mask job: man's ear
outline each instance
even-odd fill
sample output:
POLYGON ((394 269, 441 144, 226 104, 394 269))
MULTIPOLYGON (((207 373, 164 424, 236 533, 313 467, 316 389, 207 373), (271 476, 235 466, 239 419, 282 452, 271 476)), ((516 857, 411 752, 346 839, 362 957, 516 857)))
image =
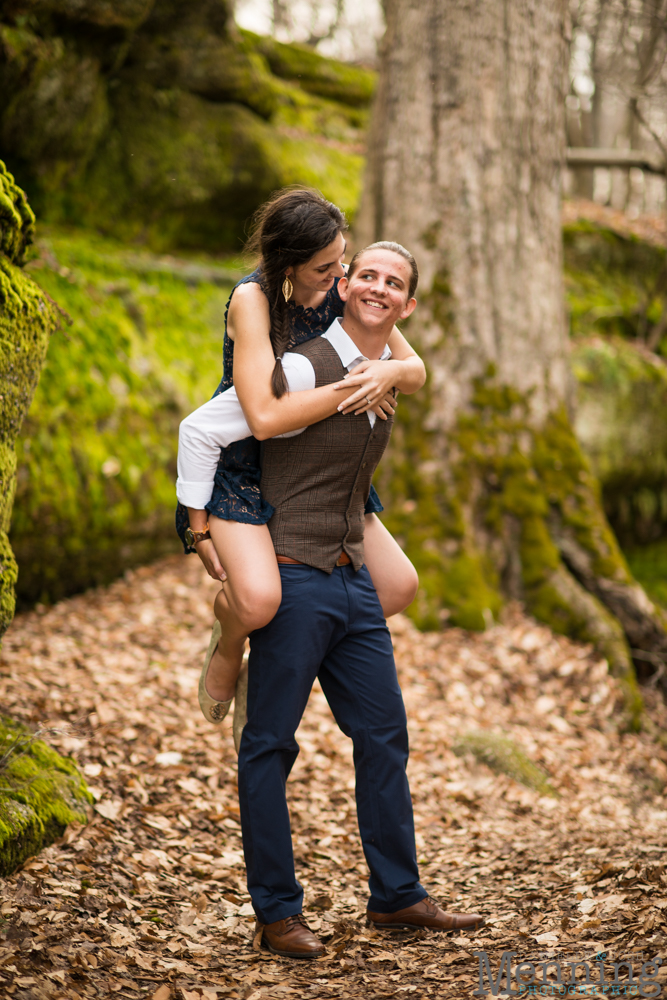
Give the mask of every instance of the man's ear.
POLYGON ((400 319, 405 319, 410 316, 416 307, 417 306, 417 302, 416 298, 412 297, 408 301, 403 311, 400 315, 400 319))
POLYGON ((341 299, 345 302, 347 301, 349 285, 349 281, 346 275, 340 278, 337 287, 338 293, 341 299))

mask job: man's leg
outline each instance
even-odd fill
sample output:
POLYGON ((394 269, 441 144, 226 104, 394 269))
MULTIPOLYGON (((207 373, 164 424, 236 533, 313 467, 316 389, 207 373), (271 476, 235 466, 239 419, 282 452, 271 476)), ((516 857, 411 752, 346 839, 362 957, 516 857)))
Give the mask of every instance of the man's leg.
POLYGON ((349 619, 347 632, 328 652, 319 671, 320 682, 339 726, 353 740, 356 775, 357 810, 363 849, 371 872, 369 909, 379 913, 392 913, 417 903, 428 895, 419 882, 412 807, 406 771, 408 748, 406 716, 395 667, 391 640, 376 592, 365 566, 357 573, 348 566, 333 570, 344 583, 348 597, 349 619))
POLYGON ((320 665, 331 645, 336 643, 345 630, 348 606, 346 590, 340 579, 306 566, 281 565, 283 597, 279 610, 272 622, 251 634, 248 685, 248 720, 243 731, 239 755, 239 796, 248 885, 255 911, 261 923, 272 924, 301 912, 303 892, 295 877, 289 817, 285 796, 285 785, 298 752, 298 745, 294 738, 320 665))

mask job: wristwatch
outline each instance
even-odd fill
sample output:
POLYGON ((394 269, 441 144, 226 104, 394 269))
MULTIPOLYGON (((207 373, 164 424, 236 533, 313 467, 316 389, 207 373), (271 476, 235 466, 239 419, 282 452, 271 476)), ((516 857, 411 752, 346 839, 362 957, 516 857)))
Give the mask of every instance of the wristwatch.
POLYGON ((195 531, 189 527, 185 530, 184 536, 186 542, 189 547, 195 547, 198 542, 211 538, 208 523, 205 529, 200 531, 195 531))

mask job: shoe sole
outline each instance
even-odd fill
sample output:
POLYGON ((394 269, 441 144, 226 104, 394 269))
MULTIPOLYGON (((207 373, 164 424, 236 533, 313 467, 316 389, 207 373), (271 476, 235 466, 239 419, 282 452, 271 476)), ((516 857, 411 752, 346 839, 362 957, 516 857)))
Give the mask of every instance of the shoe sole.
POLYGON ((444 928, 418 924, 399 923, 393 924, 377 923, 369 919, 366 924, 380 930, 431 930, 444 933, 450 933, 455 931, 464 932, 470 930, 476 930, 484 926, 483 922, 474 925, 466 928, 444 928))
POLYGON ((287 958, 312 960, 320 957, 324 954, 324 950, 309 954, 299 953, 292 953, 275 949, 267 942, 262 941, 262 947, 269 950, 272 953, 278 956, 287 958))

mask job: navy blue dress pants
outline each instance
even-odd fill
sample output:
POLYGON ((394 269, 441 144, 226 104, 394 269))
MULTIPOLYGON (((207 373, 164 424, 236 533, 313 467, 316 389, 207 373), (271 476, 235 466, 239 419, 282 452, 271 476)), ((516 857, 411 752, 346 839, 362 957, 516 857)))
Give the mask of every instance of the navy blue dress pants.
POLYGON ((259 921, 267 925, 302 911, 303 891, 295 876, 289 815, 285 791, 286 782, 299 751, 295 735, 317 676, 339 727, 353 741, 358 821, 364 853, 370 870, 368 909, 388 914, 421 901, 428 893, 419 885, 411 797, 406 773, 408 742, 405 710, 396 674, 391 639, 374 586, 365 566, 356 573, 351 565, 335 568, 331 575, 304 565, 280 564, 283 592, 281 607, 272 622, 250 635, 248 714, 239 752, 239 800, 249 892, 259 921))

